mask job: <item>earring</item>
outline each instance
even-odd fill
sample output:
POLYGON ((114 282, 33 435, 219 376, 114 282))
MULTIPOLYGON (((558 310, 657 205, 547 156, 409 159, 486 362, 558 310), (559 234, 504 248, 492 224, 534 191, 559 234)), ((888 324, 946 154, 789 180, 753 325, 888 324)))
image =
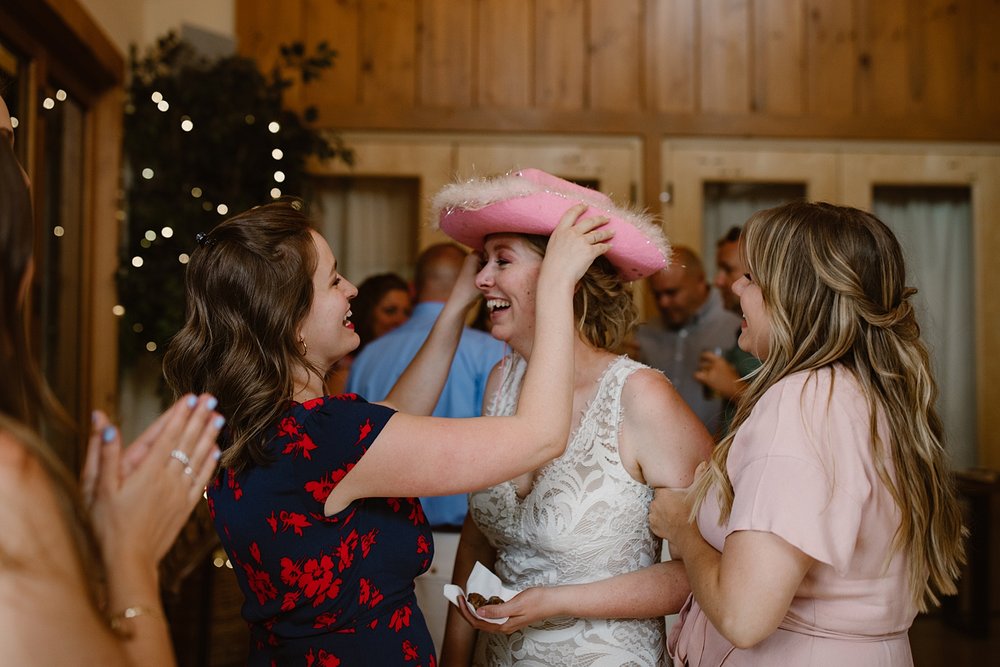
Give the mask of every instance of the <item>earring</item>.
POLYGON ((298 342, 302 347, 302 351, 301 353, 304 357, 307 353, 308 349, 306 344, 302 335, 300 334, 299 339, 298 337, 298 342))

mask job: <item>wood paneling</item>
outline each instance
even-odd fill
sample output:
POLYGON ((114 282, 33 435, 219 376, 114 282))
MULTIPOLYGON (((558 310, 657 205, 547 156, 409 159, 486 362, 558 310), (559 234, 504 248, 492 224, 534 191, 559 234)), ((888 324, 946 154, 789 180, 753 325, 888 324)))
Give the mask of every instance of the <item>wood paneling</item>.
POLYGON ((708 113, 741 114, 747 113, 750 108, 750 50, 749 45, 750 29, 748 0, 703 0, 698 3, 701 13, 699 26, 712 26, 709 30, 702 30, 700 44, 700 110, 708 113))
POLYGON ((757 0, 754 4, 754 42, 753 95, 751 101, 751 111, 780 115, 798 115, 803 113, 805 104, 804 35, 804 0, 757 0))
MULTIPOLYGON (((416 76, 416 0, 372 0, 361 3, 361 25, 360 100, 362 105, 390 104, 402 109, 415 104, 416 76)), ((282 6, 295 3, 283 2, 282 6)))
MULTIPOLYGON (((305 33, 303 29, 303 12, 306 7, 304 0, 293 2, 274 3, 268 2, 243 2, 236 14, 236 29, 238 38, 238 49, 241 54, 253 57, 259 62, 262 72, 269 72, 278 64, 280 53, 279 46, 303 39, 305 33)), ((302 91, 300 82, 295 82, 286 92, 285 97, 291 105, 296 107, 302 104, 302 91)))
POLYGON ((421 5, 421 14, 418 26, 420 63, 418 76, 420 88, 419 103, 432 107, 469 107, 474 96, 472 90, 473 74, 473 0, 422 0, 421 5))
POLYGON ((479 0, 476 26, 477 62, 477 106, 505 108, 528 108, 533 106, 534 21, 531 2, 511 2, 507 0, 479 0))
POLYGON ((853 2, 831 2, 827 0, 807 0, 806 42, 807 52, 805 67, 808 84, 808 114, 821 117, 832 116, 849 116, 855 111, 856 41, 854 26, 855 15, 853 2))
POLYGON ((694 113, 697 93, 697 41, 696 0, 678 0, 670 3, 657 0, 647 0, 647 47, 646 51, 649 95, 653 111, 673 113, 694 113))
POLYGON ((975 106, 978 117, 1000 117, 1000 97, 997 93, 1000 89, 1000 49, 998 45, 1000 33, 1000 0, 978 0, 973 21, 975 28, 975 52, 973 64, 973 70, 970 74, 974 81, 975 106))
POLYGON ((236 0, 237 34, 241 51, 258 58, 266 69, 275 62, 278 44, 304 39, 311 44, 325 39, 342 55, 318 85, 292 91, 292 104, 316 103, 322 126, 354 129, 596 132, 638 136, 693 135, 954 140, 1000 140, 1000 39, 1000 0, 283 0, 236 0))
POLYGON ((314 84, 303 87, 303 101, 307 104, 314 104, 320 112, 320 122, 324 122, 323 111, 332 107, 358 104, 360 96, 359 81, 360 59, 359 26, 359 0, 305 0, 302 31, 307 49, 311 49, 321 42, 326 41, 330 47, 337 51, 333 67, 322 72, 319 79, 314 84))
POLYGON ((640 109, 645 106, 643 90, 643 0, 599 0, 591 3, 589 46, 588 50, 590 70, 590 108, 621 111, 640 109))
POLYGON ((954 0, 925 0, 924 11, 919 24, 923 29, 920 67, 922 90, 922 109, 932 117, 948 117, 961 116, 969 101, 971 90, 967 84, 973 83, 969 77, 972 68, 971 3, 961 3, 954 0), (959 73, 966 73, 962 78, 959 73))
POLYGON ((586 108, 587 94, 586 88, 586 22, 585 10, 587 3, 583 0, 535 0, 535 99, 535 104, 541 108, 562 110, 569 109, 580 110, 586 108))
POLYGON ((859 48, 860 85, 859 112, 863 114, 875 114, 890 117, 899 117, 909 113, 915 107, 911 73, 913 65, 912 58, 910 24, 915 3, 905 0, 883 0, 866 3, 864 11, 860 17, 859 48))

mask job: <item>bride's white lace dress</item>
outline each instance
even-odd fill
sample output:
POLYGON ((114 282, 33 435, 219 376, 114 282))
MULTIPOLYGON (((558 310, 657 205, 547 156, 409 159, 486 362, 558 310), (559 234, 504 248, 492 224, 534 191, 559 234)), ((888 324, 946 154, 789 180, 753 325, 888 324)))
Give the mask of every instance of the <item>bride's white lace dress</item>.
MULTIPOLYGON (((470 495, 470 513, 480 529, 497 550, 496 572, 507 587, 519 590, 530 587, 593 582, 642 568, 659 561, 661 541, 649 530, 647 513, 653 490, 633 479, 621 464, 617 444, 620 427, 622 389, 629 375, 644 366, 625 357, 616 358, 605 370, 595 394, 562 456, 540 469, 528 494, 521 500, 512 481, 470 495)), ((478 666, 511 665, 549 667, 564 665, 585 665, 591 667, 656 666, 666 664, 663 618, 637 619, 585 619, 564 617, 551 619, 510 635, 480 632, 473 663, 478 666)), ((486 414, 501 415, 514 413, 526 365, 524 359, 515 355, 509 363, 504 380, 486 414)))

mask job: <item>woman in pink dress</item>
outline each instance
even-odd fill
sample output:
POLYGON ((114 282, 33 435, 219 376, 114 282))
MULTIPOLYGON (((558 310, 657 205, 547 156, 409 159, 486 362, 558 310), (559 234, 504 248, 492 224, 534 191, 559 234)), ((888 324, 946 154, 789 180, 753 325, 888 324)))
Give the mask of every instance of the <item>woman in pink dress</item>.
POLYGON ((730 435, 718 445, 709 464, 689 491, 659 489, 649 511, 653 531, 670 541, 672 554, 684 561, 693 592, 668 643, 677 665, 912 666, 907 632, 917 612, 937 603, 940 594, 953 594, 963 554, 960 512, 949 476, 940 421, 934 406, 937 390, 910 300, 915 290, 904 285, 905 267, 901 248, 889 228, 868 212, 826 204, 797 202, 756 213, 746 224, 741 242, 749 272, 733 285, 745 315, 738 345, 764 361, 740 403, 730 435))

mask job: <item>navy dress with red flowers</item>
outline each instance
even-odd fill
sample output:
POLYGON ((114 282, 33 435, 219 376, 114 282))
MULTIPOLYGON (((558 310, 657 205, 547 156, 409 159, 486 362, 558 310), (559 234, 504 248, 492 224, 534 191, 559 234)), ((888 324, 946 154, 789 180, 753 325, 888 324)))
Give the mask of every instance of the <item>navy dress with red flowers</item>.
POLYGON ((433 667, 436 661, 432 641, 415 599, 413 580, 427 569, 433 556, 432 536, 417 498, 374 498, 358 500, 336 515, 325 517, 323 511, 328 494, 367 450, 394 412, 349 394, 290 404, 267 447, 275 463, 236 474, 223 469, 209 488, 209 507, 245 597, 242 614, 251 628, 250 666, 348 667, 355 665, 397 665, 433 667))

